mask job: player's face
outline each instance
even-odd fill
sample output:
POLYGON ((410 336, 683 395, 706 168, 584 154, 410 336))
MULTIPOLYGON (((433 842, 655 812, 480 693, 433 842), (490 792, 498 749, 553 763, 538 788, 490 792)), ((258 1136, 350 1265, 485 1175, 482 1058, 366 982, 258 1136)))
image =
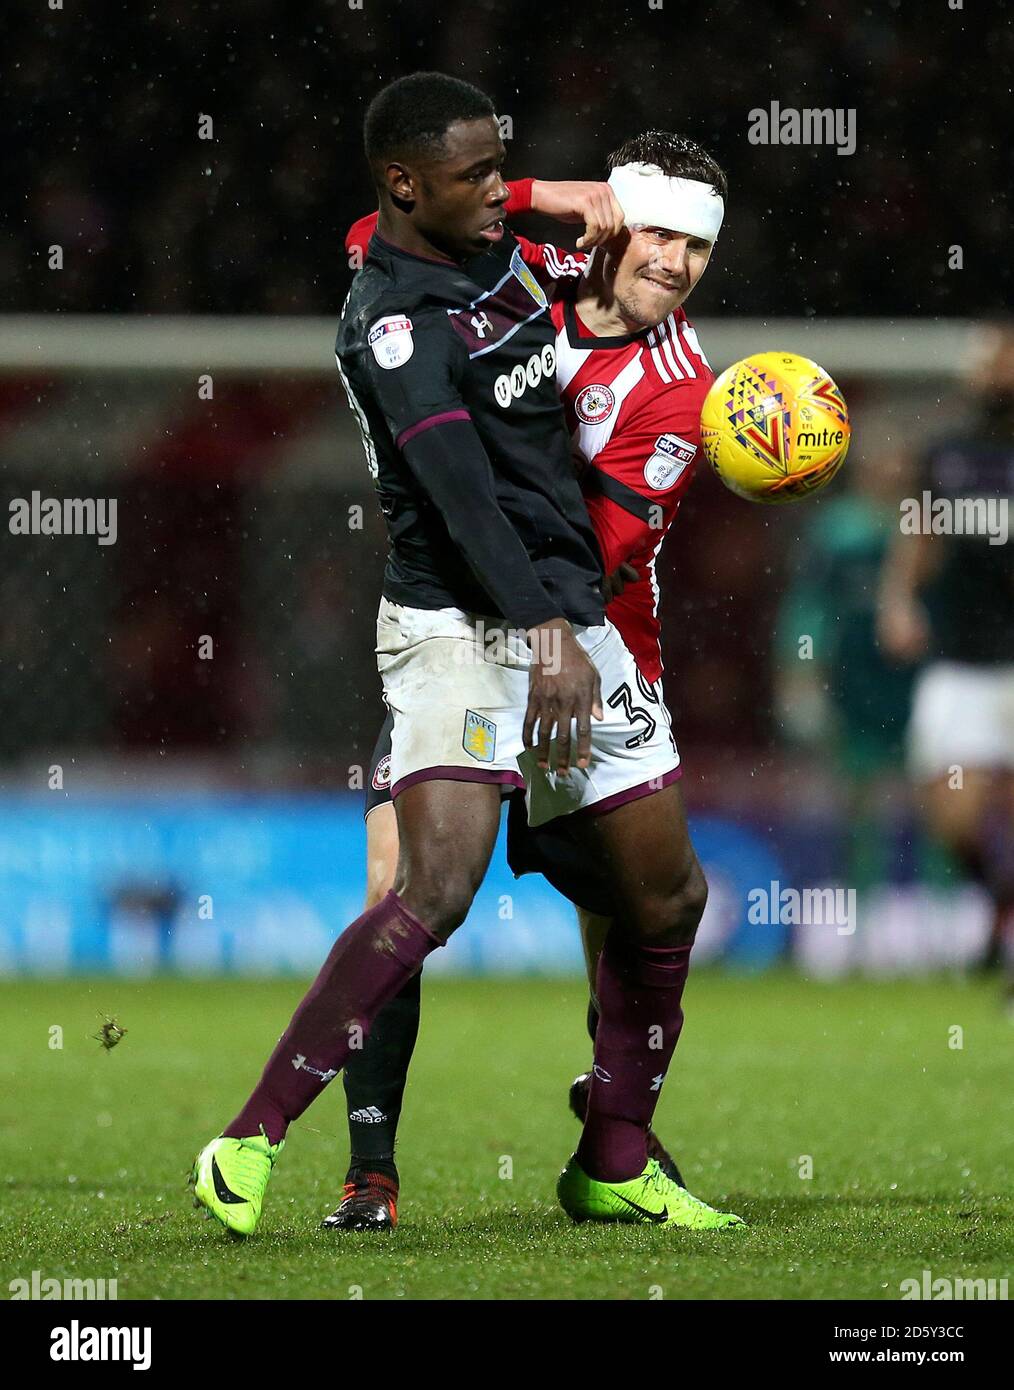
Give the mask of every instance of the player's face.
POLYGON ((627 242, 619 248, 611 248, 605 266, 606 283, 610 285, 614 299, 625 319, 638 327, 650 327, 660 323, 687 298, 705 270, 711 254, 712 244, 704 239, 657 227, 636 227, 626 232, 627 242))
POLYGON ((418 230, 434 245, 448 255, 460 260, 479 252, 501 239, 504 233, 502 213, 509 194, 500 172, 506 156, 496 120, 490 117, 451 125, 445 134, 441 158, 419 163, 413 182, 414 205, 412 220, 418 230))

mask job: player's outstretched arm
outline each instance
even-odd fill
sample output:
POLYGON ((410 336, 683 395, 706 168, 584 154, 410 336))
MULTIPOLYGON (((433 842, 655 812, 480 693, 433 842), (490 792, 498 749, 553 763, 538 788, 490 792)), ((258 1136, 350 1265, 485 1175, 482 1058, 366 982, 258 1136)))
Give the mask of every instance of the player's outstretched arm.
MULTIPOLYGON (((565 223, 584 223, 585 231, 576 246, 586 252, 619 234, 624 225, 624 214, 609 185, 603 182, 571 180, 559 181, 525 179, 507 182, 510 196, 504 210, 507 216, 531 210, 543 213, 565 223)), ((357 220, 345 235, 346 251, 358 253, 361 262, 366 253, 370 238, 376 229, 378 213, 372 212, 357 220)), ((523 247, 533 245, 519 238, 523 247)), ((567 252, 559 252, 559 256, 565 260, 567 252)))
POLYGON ((606 182, 572 180, 548 181, 533 179, 531 183, 531 208, 565 223, 584 223, 585 231, 577 242, 577 249, 587 251, 612 239, 622 232, 624 225, 624 213, 611 187, 606 182))

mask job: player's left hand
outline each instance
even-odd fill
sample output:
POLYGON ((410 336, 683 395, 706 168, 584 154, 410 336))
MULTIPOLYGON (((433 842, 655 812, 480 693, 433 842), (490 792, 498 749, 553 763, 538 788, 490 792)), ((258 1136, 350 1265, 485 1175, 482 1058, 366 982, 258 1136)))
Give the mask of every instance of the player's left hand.
POLYGON ((624 213, 610 186, 606 182, 588 181, 554 181, 532 180, 532 209, 568 223, 584 223, 585 231, 577 242, 577 249, 587 251, 618 236, 624 227, 624 213))
POLYGON ((638 572, 633 566, 626 562, 622 562, 612 574, 604 578, 602 587, 604 599, 607 606, 615 598, 622 594, 627 584, 635 582, 638 578, 638 572))

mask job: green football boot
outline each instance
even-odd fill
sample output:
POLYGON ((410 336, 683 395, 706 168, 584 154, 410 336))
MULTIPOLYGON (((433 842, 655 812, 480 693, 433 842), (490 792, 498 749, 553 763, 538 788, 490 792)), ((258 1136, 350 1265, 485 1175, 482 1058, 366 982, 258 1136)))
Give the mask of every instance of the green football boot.
POLYGON ((273 1166, 284 1145, 284 1139, 274 1146, 262 1135, 239 1139, 218 1137, 202 1149, 195 1160, 190 1180, 195 1189, 194 1205, 203 1207, 235 1234, 247 1236, 253 1233, 260 1219, 264 1194, 273 1166))
POLYGON ((588 1177, 573 1155, 559 1177, 557 1192, 561 1205, 575 1222, 592 1221, 646 1223, 698 1230, 720 1230, 747 1225, 737 1214, 719 1212, 691 1194, 665 1174, 657 1160, 649 1159, 643 1172, 636 1178, 621 1182, 603 1182, 588 1177))

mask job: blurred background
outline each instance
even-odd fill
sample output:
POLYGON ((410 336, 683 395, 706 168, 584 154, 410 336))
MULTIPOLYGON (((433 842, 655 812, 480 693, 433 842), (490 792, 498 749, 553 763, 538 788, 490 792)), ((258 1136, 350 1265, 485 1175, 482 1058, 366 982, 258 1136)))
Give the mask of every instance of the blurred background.
MULTIPOLYGON (((0 259, 0 461, 6 497, 117 498, 118 538, 2 535, 0 549, 0 972, 312 971, 364 892, 362 787, 382 710, 372 645, 386 540, 356 430, 333 366, 333 332, 352 274, 341 243, 348 224, 374 206, 361 153, 362 114, 379 85, 416 68, 438 68, 482 85, 507 123, 508 177, 599 177, 608 151, 645 127, 678 130, 708 145, 729 173, 730 199, 720 246, 688 309, 716 372, 747 352, 781 346, 817 358, 844 390, 855 426, 851 457, 828 494, 793 508, 750 507, 702 470, 659 559, 667 684, 685 769, 683 787, 713 892, 698 955, 756 969, 787 957, 815 975, 972 967, 986 951, 996 904, 951 848, 928 832, 904 765, 904 739, 918 662, 889 659, 875 639, 877 584, 904 497, 920 494, 923 459, 942 439, 1011 427, 991 406, 1009 388, 988 367, 1011 295, 1009 137, 1011 17, 901 4, 716 3, 700 10, 601 3, 553 11, 527 0, 408 5, 247 1, 240 7, 96 3, 56 11, 16 2, 8 6, 0 102, 6 139, 0 259), (796 888, 840 884, 860 895, 856 929, 747 921, 747 893, 772 881, 796 888), (751 145, 749 112, 772 103, 856 111, 857 149, 751 145)), ((499 855, 467 925, 434 969, 551 972, 580 968, 570 909, 536 880, 513 883, 499 855)), ((576 232, 526 218, 525 233, 571 245, 576 232)))

